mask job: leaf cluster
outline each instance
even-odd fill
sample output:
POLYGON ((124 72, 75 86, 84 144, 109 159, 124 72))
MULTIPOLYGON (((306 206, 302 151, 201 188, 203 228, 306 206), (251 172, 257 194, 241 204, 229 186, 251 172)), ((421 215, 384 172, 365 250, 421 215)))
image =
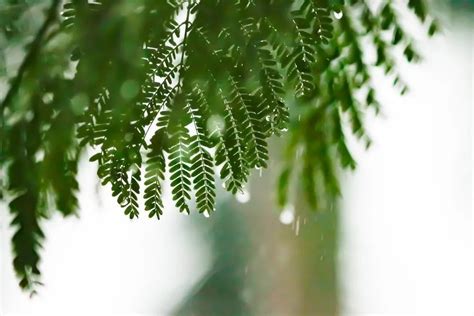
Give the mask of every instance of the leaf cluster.
MULTIPOLYGON (((198 212, 208 215, 216 209, 216 174, 228 192, 235 194, 244 189, 252 170, 266 168, 269 156, 268 145, 270 137, 288 132, 288 143, 278 187, 278 201, 281 206, 291 203, 290 182, 298 173, 308 201, 316 211, 328 208, 339 193, 338 166, 353 169, 356 164, 346 143, 347 134, 354 135, 369 145, 370 139, 364 129, 363 115, 367 109, 380 110, 371 76, 374 67, 382 69, 402 94, 408 90, 397 71, 393 48, 400 47, 409 63, 420 59, 412 39, 401 24, 397 7, 390 1, 383 1, 379 7, 371 7, 371 1, 301 0, 166 0, 106 0, 100 1, 73 0, 61 6, 58 0, 48 2, 43 25, 35 36, 2 104, 2 145, 0 165, 6 176, 2 186, 2 199, 8 199, 16 233, 13 238, 15 257, 14 265, 22 287, 33 291, 39 276, 39 250, 44 237, 39 223, 55 209, 66 216, 76 213, 78 185, 76 179, 79 157, 84 148, 93 148, 90 160, 98 163, 97 175, 103 185, 108 185, 127 216, 134 219, 140 215, 141 200, 149 217, 160 218, 164 212, 162 195, 164 183, 169 179, 173 201, 180 212, 189 213, 194 204, 198 212), (366 54, 365 42, 377 53, 373 61, 366 54)), ((410 0, 406 5, 425 25, 430 36, 437 31, 437 24, 429 15, 423 0, 410 0)))

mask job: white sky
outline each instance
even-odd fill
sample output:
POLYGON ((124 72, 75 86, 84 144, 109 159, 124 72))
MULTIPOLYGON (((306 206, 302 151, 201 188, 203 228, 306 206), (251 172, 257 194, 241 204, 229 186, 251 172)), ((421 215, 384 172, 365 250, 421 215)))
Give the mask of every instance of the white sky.
POLYGON ((355 174, 347 177, 342 218, 342 235, 340 261, 343 292, 343 310, 346 315, 474 315, 472 296, 474 289, 473 274, 472 169, 473 41, 472 28, 446 21, 444 35, 428 40, 418 37, 417 45, 426 59, 418 66, 404 66, 402 72, 412 91, 405 97, 400 97, 390 88, 382 77, 378 78, 380 95, 384 109, 384 118, 368 119, 369 130, 374 140, 374 146, 367 152, 358 149, 359 166, 355 174))

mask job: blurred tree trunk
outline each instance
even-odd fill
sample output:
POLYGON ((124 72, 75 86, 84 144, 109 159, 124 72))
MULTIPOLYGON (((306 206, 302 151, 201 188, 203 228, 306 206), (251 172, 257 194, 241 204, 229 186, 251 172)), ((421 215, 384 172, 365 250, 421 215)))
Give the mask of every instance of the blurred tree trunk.
POLYGON ((220 205, 217 211, 210 220, 197 219, 197 223, 203 227, 210 226, 210 237, 214 245, 215 257, 214 265, 208 276, 197 286, 190 296, 177 311, 176 315, 317 315, 325 316, 338 315, 339 298, 336 260, 338 229, 338 211, 330 210, 316 214, 307 208, 303 198, 297 192, 296 214, 307 214, 306 218, 296 217, 291 225, 284 225, 279 220, 280 210, 276 208, 274 186, 276 177, 277 165, 274 161, 269 169, 264 171, 263 176, 255 175, 250 184, 250 201, 246 204, 230 201, 220 205))

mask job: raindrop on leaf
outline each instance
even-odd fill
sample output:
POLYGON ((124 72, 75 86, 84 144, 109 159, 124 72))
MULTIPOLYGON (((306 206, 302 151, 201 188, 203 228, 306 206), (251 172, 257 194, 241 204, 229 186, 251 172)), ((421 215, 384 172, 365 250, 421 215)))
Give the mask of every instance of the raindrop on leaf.
POLYGON ((249 202, 250 198, 250 194, 247 189, 242 189, 242 190, 238 192, 235 196, 236 200, 240 203, 244 204, 248 202, 249 202))
POLYGON ((287 205, 280 214, 279 219, 282 224, 289 225, 294 221, 294 209, 293 205, 287 205))

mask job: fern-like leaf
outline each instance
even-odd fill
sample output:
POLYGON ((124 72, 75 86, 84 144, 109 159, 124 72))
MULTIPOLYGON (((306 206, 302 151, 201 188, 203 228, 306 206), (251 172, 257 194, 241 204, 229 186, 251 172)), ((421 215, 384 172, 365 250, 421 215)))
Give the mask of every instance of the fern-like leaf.
POLYGON ((172 125, 169 131, 171 145, 169 149, 169 171, 171 175, 170 178, 172 190, 172 196, 177 208, 182 212, 190 213, 189 207, 187 203, 191 198, 190 192, 191 190, 191 182, 190 139, 186 127, 182 124, 177 122, 176 124, 172 125))
POLYGON ((149 212, 148 215, 150 218, 155 217, 158 219, 163 215, 162 186, 164 179, 164 174, 166 169, 165 158, 163 153, 164 147, 164 136, 162 132, 157 132, 151 139, 150 149, 148 156, 145 177, 145 185, 146 187, 144 192, 145 206, 145 210, 149 212))

